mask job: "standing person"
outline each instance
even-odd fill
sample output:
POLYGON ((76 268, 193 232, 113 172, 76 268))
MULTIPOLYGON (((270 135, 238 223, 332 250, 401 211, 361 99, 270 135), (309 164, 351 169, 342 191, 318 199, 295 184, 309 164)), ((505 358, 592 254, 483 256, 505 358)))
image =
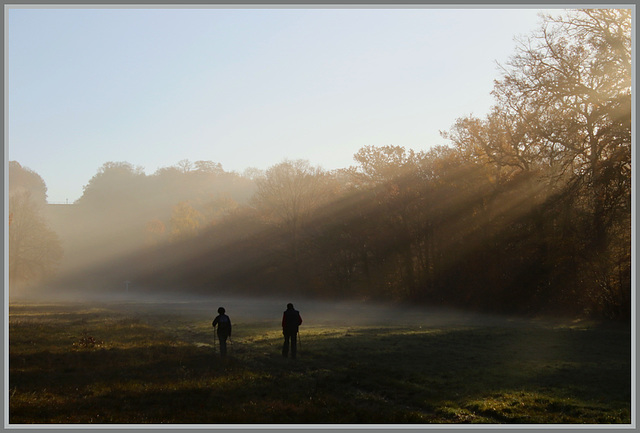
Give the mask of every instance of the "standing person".
POLYGON ((282 350, 283 357, 288 357, 289 344, 291 348, 291 357, 295 360, 297 349, 297 338, 298 328, 302 321, 299 311, 295 310, 292 303, 287 304, 287 309, 283 314, 282 324, 284 339, 284 344, 282 350))
POLYGON ((226 356, 227 352, 227 348, 226 343, 227 339, 231 336, 232 325, 229 317, 225 314, 225 310, 223 307, 219 307, 218 310, 219 315, 213 320, 212 325, 215 328, 217 325, 217 334, 220 344, 220 353, 222 357, 226 356))

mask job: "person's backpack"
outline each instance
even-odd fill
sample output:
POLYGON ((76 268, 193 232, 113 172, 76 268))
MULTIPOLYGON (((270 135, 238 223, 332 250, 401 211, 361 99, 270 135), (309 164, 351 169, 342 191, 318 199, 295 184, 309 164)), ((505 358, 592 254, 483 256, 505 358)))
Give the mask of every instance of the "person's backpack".
POLYGON ((284 312, 285 318, 285 326, 287 331, 293 332, 297 332, 299 328, 300 318, 298 310, 287 310, 284 312))
POLYGON ((231 333, 230 332, 231 325, 229 317, 223 314, 219 316, 218 321, 218 333, 227 335, 231 333))

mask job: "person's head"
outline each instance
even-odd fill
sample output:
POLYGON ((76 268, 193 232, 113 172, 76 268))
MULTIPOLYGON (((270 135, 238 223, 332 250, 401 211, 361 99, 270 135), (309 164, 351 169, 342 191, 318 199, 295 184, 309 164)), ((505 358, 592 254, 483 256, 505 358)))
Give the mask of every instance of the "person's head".
POLYGON ((287 309, 293 309, 294 307, 292 303, 288 303, 287 305, 287 309))
POLYGON ((217 311, 218 311, 219 314, 224 314, 225 312, 225 308, 221 307, 219 307, 217 311))

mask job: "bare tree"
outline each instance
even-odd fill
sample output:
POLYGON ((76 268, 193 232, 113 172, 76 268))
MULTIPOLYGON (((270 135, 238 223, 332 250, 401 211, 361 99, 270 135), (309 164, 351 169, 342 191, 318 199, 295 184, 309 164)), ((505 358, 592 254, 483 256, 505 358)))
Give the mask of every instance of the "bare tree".
POLYGON ((520 142, 532 155, 558 165, 562 172, 570 172, 580 184, 589 189, 594 248, 599 249, 605 247, 607 201, 618 199, 628 192, 617 188, 631 173, 631 11, 627 9, 587 9, 569 13, 557 18, 548 16, 539 31, 519 44, 516 54, 505 69, 503 79, 496 83, 495 92, 500 109, 525 126, 528 139, 520 142))
MULTIPOLYGON (((611 291, 610 274, 617 272, 610 263, 630 262, 630 246, 622 234, 629 232, 631 190, 631 9, 585 9, 569 11, 559 16, 545 16, 539 29, 529 37, 518 41, 516 53, 502 69, 503 75, 495 84, 493 93, 497 101, 492 111, 484 120, 471 117, 459 120, 447 135, 470 159, 493 166, 497 185, 509 181, 519 173, 533 173, 546 184, 548 210, 562 202, 564 214, 573 214, 572 225, 581 227, 582 239, 577 251, 581 251, 582 275, 597 270, 598 277, 585 279, 581 293, 611 291)), ((541 208, 536 219, 539 228, 545 226, 545 216, 541 208)), ((552 232, 558 228, 557 223, 548 227, 552 232)), ((593 299, 600 298, 595 295, 587 295, 593 299)))
POLYGON ((187 159, 183 159, 178 162, 176 166, 182 173, 187 173, 193 170, 193 164, 187 159))

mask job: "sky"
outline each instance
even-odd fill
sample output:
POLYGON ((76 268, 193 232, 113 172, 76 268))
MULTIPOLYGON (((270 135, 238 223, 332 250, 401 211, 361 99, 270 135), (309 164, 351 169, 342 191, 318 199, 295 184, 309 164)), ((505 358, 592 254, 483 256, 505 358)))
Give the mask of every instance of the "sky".
POLYGON ((37 172, 47 184, 49 202, 72 202, 78 199, 87 183, 105 162, 125 161, 144 168, 147 175, 185 159, 218 161, 226 171, 243 172, 247 167, 266 169, 286 159, 304 159, 327 170, 354 166, 353 155, 364 146, 398 145, 419 151, 447 143, 439 133, 450 129, 458 118, 470 115, 484 117, 494 102, 490 93, 500 74, 498 64, 505 64, 515 51, 514 37, 528 35, 539 26, 539 9, 362 7, 356 8, 303 7, 277 8, 165 8, 110 8, 10 7, 6 10, 5 117, 7 158, 37 172))

